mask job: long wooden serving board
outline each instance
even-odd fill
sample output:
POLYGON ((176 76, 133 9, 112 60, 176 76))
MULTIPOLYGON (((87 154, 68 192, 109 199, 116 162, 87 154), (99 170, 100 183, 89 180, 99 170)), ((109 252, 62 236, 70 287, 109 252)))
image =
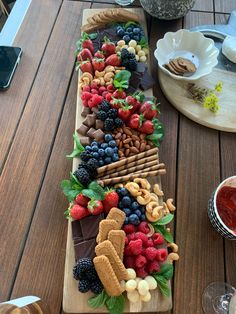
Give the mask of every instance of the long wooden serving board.
MULTIPOLYGON (((105 313, 107 312, 105 308, 100 308, 96 310, 93 310, 88 306, 87 301, 93 294, 89 292, 85 294, 79 292, 77 285, 78 285, 77 281, 73 279, 72 270, 75 262, 73 242, 72 237, 71 223, 69 220, 68 225, 67 244, 66 249, 65 272, 64 279, 63 302, 63 311, 66 313, 105 313)), ((152 297, 150 302, 146 303, 143 302, 141 309, 139 304, 135 305, 131 305, 130 301, 126 301, 125 312, 159 312, 166 311, 172 308, 172 298, 163 297, 158 289, 151 291, 152 297)), ((76 118, 75 127, 76 130, 81 124, 82 120, 81 114, 83 106, 80 99, 80 93, 78 89, 77 96, 76 118)), ((146 32, 146 23, 144 13, 142 9, 128 9, 134 12, 140 16, 140 23, 146 32)), ((86 9, 83 13, 83 19, 82 23, 85 24, 88 17, 94 14, 104 10, 98 9, 86 9)), ((73 172, 77 169, 79 161, 78 159, 73 159, 73 172)), ((145 95, 150 96, 153 94, 151 89, 144 93, 145 95)), ((155 180, 156 183, 160 183, 160 177, 156 177, 155 180)), ((155 179, 150 180, 152 181, 155 179)))

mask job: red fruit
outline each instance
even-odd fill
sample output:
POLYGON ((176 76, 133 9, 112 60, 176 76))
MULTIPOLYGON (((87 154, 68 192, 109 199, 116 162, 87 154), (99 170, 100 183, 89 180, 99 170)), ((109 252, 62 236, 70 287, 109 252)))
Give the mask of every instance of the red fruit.
POLYGON ((133 255, 137 255, 141 254, 142 250, 142 240, 138 239, 139 240, 131 240, 128 245, 128 248, 130 248, 130 250, 133 255))
POLYGON ((88 106, 91 108, 98 106, 102 101, 103 99, 103 97, 97 94, 93 94, 92 97, 88 102, 88 106))
POLYGON ((112 207, 116 207, 118 206, 119 198, 118 194, 113 190, 112 191, 111 189, 106 192, 104 200, 102 201, 103 203, 105 213, 109 213, 109 212, 112 207))
POLYGON ((100 86, 98 90, 100 91, 98 92, 102 94, 104 91, 108 91, 107 90, 105 86, 100 86))
POLYGON ((97 215, 103 212, 103 205, 101 201, 99 200, 92 200, 94 199, 90 200, 88 204, 88 208, 89 212, 93 215, 97 215))
POLYGON ((118 98, 125 99, 126 97, 126 93, 122 90, 117 89, 113 92, 113 96, 114 98, 118 98))
POLYGON ((135 235, 135 239, 141 239, 144 246, 146 246, 148 243, 148 237, 146 236, 147 235, 141 232, 136 232, 135 235))
POLYGON ((129 119, 127 124, 130 128, 134 129, 138 129, 140 126, 140 116, 137 114, 132 114, 129 119))
POLYGON ((93 67, 90 61, 82 61, 79 66, 81 71, 83 72, 87 72, 93 75, 93 67))
POLYGON ((126 224, 128 225, 124 225, 123 230, 124 230, 126 234, 130 234, 135 232, 135 226, 131 224, 126 224))
POLYGON ((132 113, 139 112, 141 105, 142 104, 138 101, 136 101, 136 102, 133 106, 132 113))
POLYGON ((148 274, 146 270, 146 267, 141 267, 143 268, 139 268, 135 269, 137 277, 141 278, 145 278, 148 274))
POLYGON ((78 194, 76 197, 75 202, 79 205, 84 206, 82 207, 87 207, 88 201, 89 203, 90 199, 82 194, 78 194))
POLYGON ((151 274, 157 272, 161 271, 160 270, 160 266, 157 261, 153 261, 149 263, 148 262, 147 269, 148 273, 151 274))
POLYGON ((146 257, 142 255, 138 255, 135 259, 135 267, 140 268, 144 267, 146 265, 147 261, 146 257))
POLYGON ((115 54, 116 50, 116 48, 115 43, 111 42, 107 37, 104 37, 104 42, 101 48, 102 51, 106 57, 111 56, 109 55, 115 54))
POLYGON ((147 247, 145 250, 145 256, 146 256, 148 260, 153 261, 156 257, 157 251, 156 253, 157 249, 153 247, 147 247))
POLYGON ((135 261, 134 257, 130 256, 125 256, 124 259, 124 264, 126 268, 133 268, 134 270, 135 266, 135 261))
POLYGON ((125 237, 125 245, 128 245, 129 241, 127 237, 125 237))
POLYGON ((124 249, 124 256, 132 256, 133 255, 129 246, 126 246, 124 249))
POLYGON ((77 60, 78 62, 90 60, 91 61, 93 57, 91 51, 89 49, 85 48, 81 50, 77 56, 77 60))
POLYGON ((156 117, 157 117, 159 113, 158 106, 159 105, 156 105, 154 101, 147 101, 143 103, 140 109, 140 113, 142 113, 147 120, 151 120, 156 117))
POLYGON ((102 92, 103 99, 104 98, 106 98, 106 95, 110 92, 107 91, 106 91, 102 92))
POLYGON ((128 119, 131 114, 130 109, 132 109, 132 106, 130 106, 126 104, 124 105, 120 108, 118 110, 118 114, 119 118, 120 118, 124 121, 126 121, 128 119))
POLYGON ((107 91, 112 92, 114 92, 114 86, 112 84, 108 84, 110 85, 107 85, 107 91))
POLYGON ((168 253, 167 249, 161 248, 162 249, 157 249, 156 251, 156 255, 155 259, 160 262, 163 262, 167 259, 168 253))
POLYGON ((128 105, 134 106, 136 104, 136 100, 133 96, 129 95, 126 97, 126 103, 127 101, 128 105))
POLYGON ((95 72, 96 70, 99 71, 99 72, 104 70, 105 66, 105 64, 104 59, 100 58, 93 58, 92 61, 92 63, 94 71, 95 72))
POLYGON ((94 94, 98 94, 98 90, 96 89, 91 89, 91 93, 94 94))
POLYGON ((138 226, 138 230, 143 233, 146 234, 148 234, 150 231, 150 229, 147 222, 145 221, 141 222, 138 226))
POLYGON ((120 66, 121 64, 121 59, 118 55, 114 53, 115 54, 112 54, 108 57, 107 58, 105 61, 105 65, 108 66, 108 65, 115 66, 120 66))
POLYGON ((87 216, 88 214, 87 208, 81 206, 76 204, 75 206, 74 204, 70 210, 70 217, 76 220, 79 220, 87 216))
POLYGON ((84 91, 82 92, 90 92, 90 86, 89 85, 85 85, 82 90, 84 91))
POLYGON ((83 91, 81 95, 81 99, 82 101, 87 100, 87 101, 92 98, 92 94, 90 92, 84 91, 83 91))
POLYGON ((108 102, 110 102, 112 99, 112 93, 108 93, 108 95, 107 93, 105 97, 108 102))
POLYGON ((133 240, 137 240, 136 239, 135 233, 131 233, 127 235, 127 237, 129 241, 133 240))
POLYGON ((88 38, 89 39, 84 39, 82 42, 82 47, 85 48, 89 49, 91 52, 93 56, 94 52, 94 47, 92 41, 88 38))
POLYGON ((105 58, 104 53, 101 51, 99 50, 93 55, 97 58, 105 58))
POLYGON ((164 244, 164 236, 163 238, 162 234, 158 233, 154 233, 152 236, 153 241, 154 245, 160 245, 164 244))
POLYGON ((147 120, 145 121, 144 121, 142 125, 138 130, 143 133, 148 134, 152 134, 154 131, 154 126, 152 121, 148 120, 147 120))
POLYGON ((90 87, 92 88, 90 89, 98 89, 98 87, 97 83, 93 82, 92 82, 90 87))
POLYGON ((144 243, 144 246, 147 247, 154 247, 153 241, 150 237, 147 242, 148 243, 144 243))

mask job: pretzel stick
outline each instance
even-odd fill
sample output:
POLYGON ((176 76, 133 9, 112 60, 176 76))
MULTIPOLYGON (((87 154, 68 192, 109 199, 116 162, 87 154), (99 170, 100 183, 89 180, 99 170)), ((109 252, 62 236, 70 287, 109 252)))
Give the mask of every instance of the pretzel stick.
MULTIPOLYGON (((127 164, 111 170, 106 172, 106 176, 114 173, 118 173, 118 172, 128 168, 135 167, 133 166, 140 167, 148 167, 159 164, 159 162, 156 154, 148 157, 143 158, 137 161, 134 161, 127 164)), ((98 174, 98 178, 103 177, 104 174, 100 174, 99 176, 98 174)), ((138 171, 138 168, 137 169, 138 171)))
POLYGON ((118 161, 102 167, 97 168, 97 173, 100 174, 101 174, 108 171, 109 170, 116 168, 120 166, 126 165, 131 162, 142 159, 143 158, 152 155, 156 154, 158 152, 158 148, 154 148, 149 150, 124 159, 118 161))
POLYGON ((97 183, 101 185, 101 186, 112 185, 116 184, 117 183, 133 180, 135 178, 145 178, 149 176, 154 176, 166 174, 166 170, 164 169, 161 169, 157 170, 148 172, 138 173, 129 174, 125 176, 118 177, 102 180, 97 180, 97 183))
POLYGON ((163 163, 159 164, 156 163, 154 166, 148 167, 144 164, 140 165, 141 167, 140 169, 139 166, 132 167, 127 169, 110 174, 109 174, 105 176, 100 178, 102 180, 117 177, 122 176, 127 174, 136 173, 151 171, 165 168, 165 165, 163 163))

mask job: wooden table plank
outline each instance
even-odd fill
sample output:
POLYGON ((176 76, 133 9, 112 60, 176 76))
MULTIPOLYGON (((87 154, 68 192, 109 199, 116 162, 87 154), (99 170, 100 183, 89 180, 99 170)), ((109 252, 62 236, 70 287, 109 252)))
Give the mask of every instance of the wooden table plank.
POLYGON ((0 118, 0 124, 1 128, 0 137, 0 173, 10 147, 25 105, 29 93, 46 46, 51 33, 51 31, 61 5, 61 1, 57 1, 45 0, 43 6, 41 0, 34 0, 31 4, 24 20, 14 42, 14 46, 20 46, 23 50, 23 56, 15 74, 11 85, 8 91, 1 93, 0 118), (50 12, 50 20, 48 17, 48 12, 50 12))
POLYGON ((78 38, 80 22, 80 18, 83 8, 87 8, 89 4, 78 2, 64 1, 62 6, 49 42, 41 65, 19 126, 0 180, 0 194, 2 213, 0 222, 1 238, 0 265, 0 280, 1 284, 0 299, 4 299, 8 297, 11 287, 11 283, 14 278, 15 272, 25 243, 25 239, 34 211, 35 204, 44 175, 58 125, 61 115, 64 103, 64 99, 73 69, 75 42, 78 38))

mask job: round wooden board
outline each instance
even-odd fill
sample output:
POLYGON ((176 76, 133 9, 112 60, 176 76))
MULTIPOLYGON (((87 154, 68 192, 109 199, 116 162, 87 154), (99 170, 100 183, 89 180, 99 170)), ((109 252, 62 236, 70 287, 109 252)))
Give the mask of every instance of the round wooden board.
POLYGON ((159 69, 158 71, 158 75, 161 88, 165 96, 174 107, 190 119, 198 123, 213 129, 229 132, 236 132, 236 73, 226 71, 221 69, 215 68, 212 73, 194 82, 201 87, 212 88, 220 81, 223 82, 223 89, 219 96, 220 111, 216 114, 210 112, 209 109, 203 108, 200 104, 196 104, 189 96, 187 90, 187 83, 183 81, 177 81, 172 78, 159 69))

